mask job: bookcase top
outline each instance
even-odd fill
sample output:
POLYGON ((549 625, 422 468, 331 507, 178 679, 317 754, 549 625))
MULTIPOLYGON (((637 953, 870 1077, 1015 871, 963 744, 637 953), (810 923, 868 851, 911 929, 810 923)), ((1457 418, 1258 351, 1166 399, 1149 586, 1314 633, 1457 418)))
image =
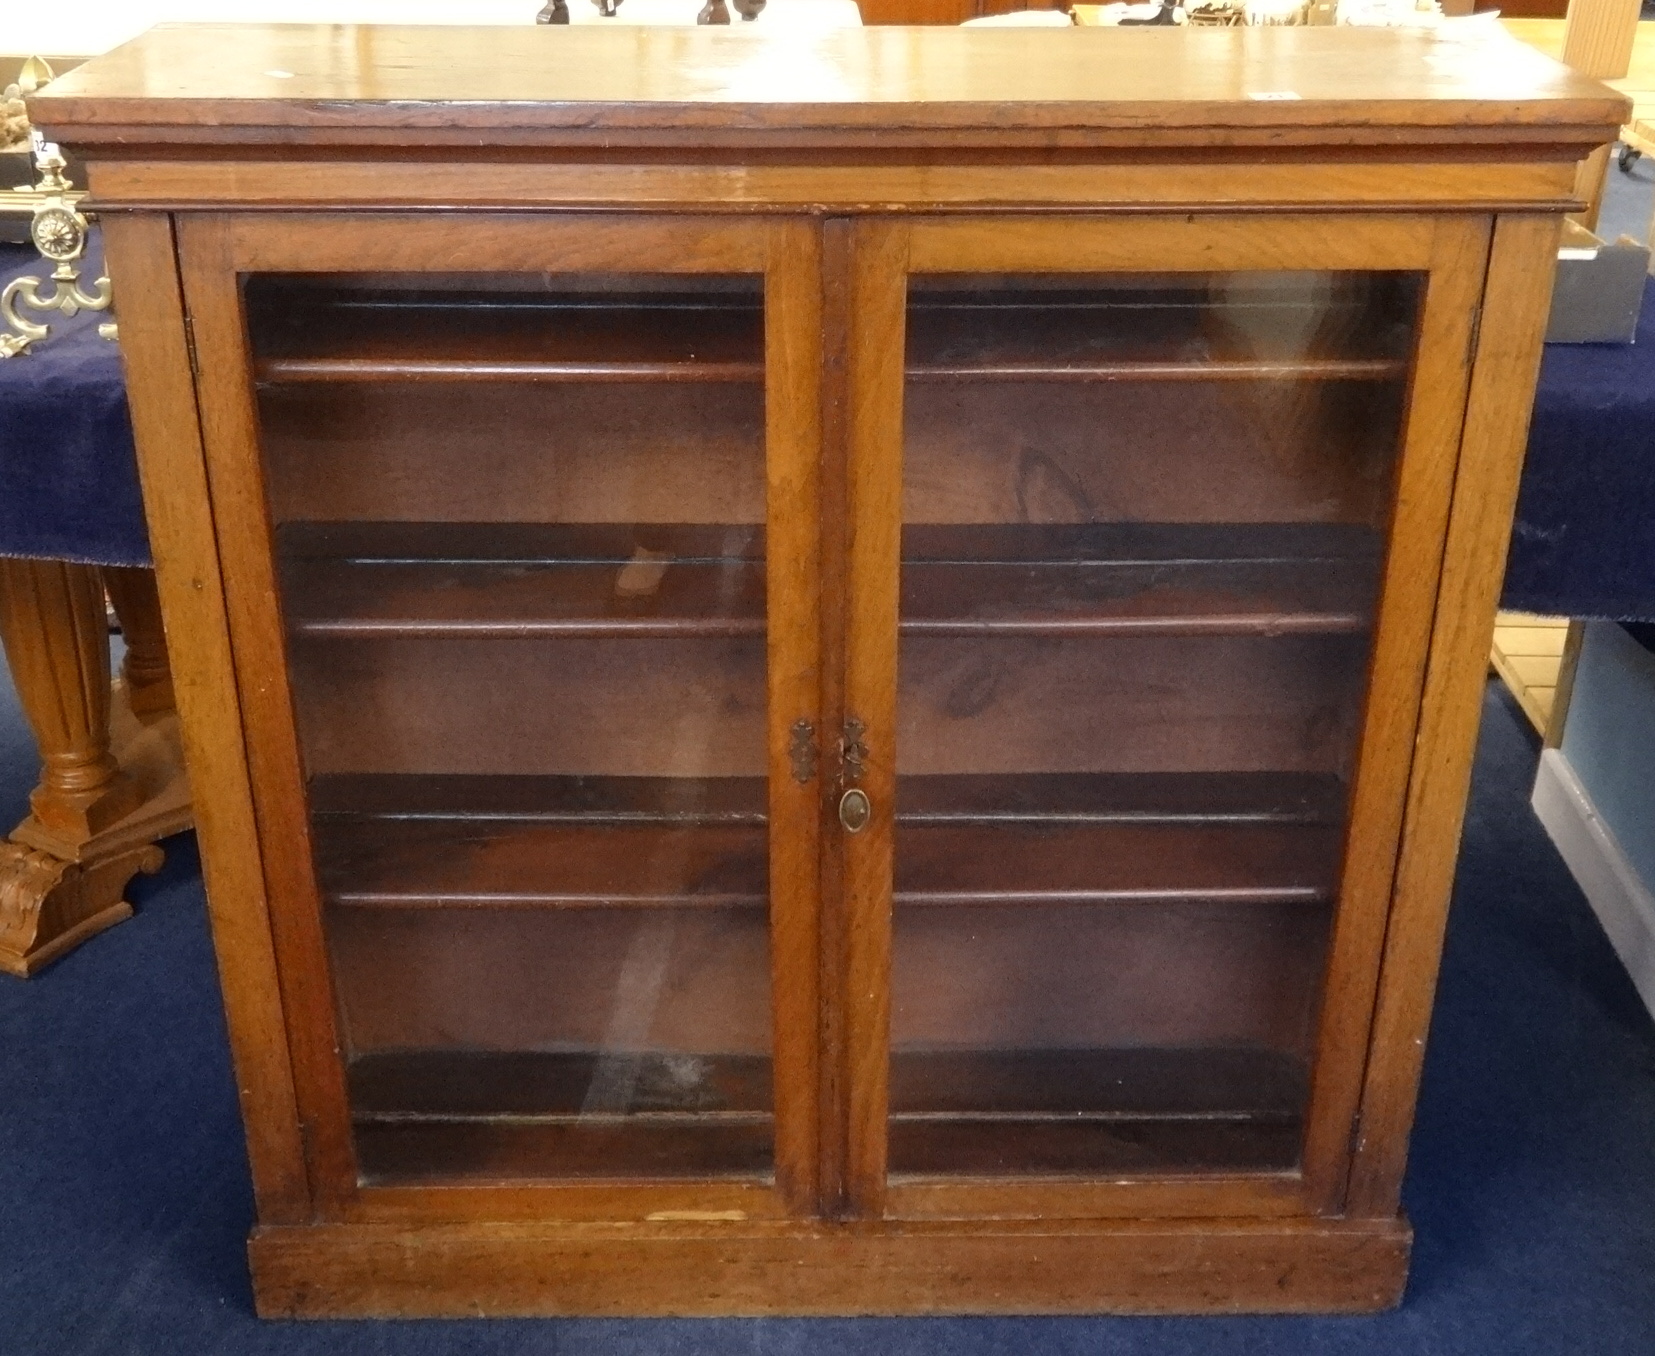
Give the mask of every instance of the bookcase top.
POLYGON ((1334 27, 989 29, 873 27, 802 33, 749 28, 546 27, 164 24, 70 72, 33 96, 30 116, 50 137, 80 148, 176 143, 451 146, 656 142, 775 147, 866 143, 870 136, 939 147, 1004 144, 1188 146, 1499 144, 1534 147, 1588 146, 1612 139, 1629 110, 1625 98, 1496 30, 1465 37, 1334 27))

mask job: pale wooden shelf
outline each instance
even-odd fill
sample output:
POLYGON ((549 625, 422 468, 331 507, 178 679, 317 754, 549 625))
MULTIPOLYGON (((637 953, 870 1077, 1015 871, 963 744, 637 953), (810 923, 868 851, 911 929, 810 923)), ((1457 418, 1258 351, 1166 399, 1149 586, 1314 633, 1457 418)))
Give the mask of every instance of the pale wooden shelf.
POLYGON ((1491 655, 1491 663, 1536 730, 1544 735, 1551 720, 1555 694, 1562 665, 1569 619, 1503 611, 1497 618, 1491 655))

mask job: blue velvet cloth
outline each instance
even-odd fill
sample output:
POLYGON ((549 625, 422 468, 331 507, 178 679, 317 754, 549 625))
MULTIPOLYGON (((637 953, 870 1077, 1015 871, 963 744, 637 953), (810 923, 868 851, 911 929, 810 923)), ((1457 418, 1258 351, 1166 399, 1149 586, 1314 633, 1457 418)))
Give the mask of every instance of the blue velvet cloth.
POLYGON ((1578 617, 1655 621, 1655 279, 1647 282, 1636 342, 1630 345, 1550 345, 1545 355, 1532 424, 1502 602, 1512 609, 1578 617))
MULTIPOLYGON (((145 565, 150 559, 118 348, 96 334, 107 313, 83 312, 72 318, 20 308, 26 318, 49 317, 53 334, 25 355, 0 360, 0 555, 54 558, 99 564, 145 565)), ((0 288, 25 272, 44 278, 48 296, 50 265, 28 246, 0 245, 0 288)), ((96 237, 82 267, 83 284, 88 290, 103 268, 96 237)))
MULTIPOLYGON (((1559 615, 1655 620, 1655 285, 1649 283, 1637 341, 1634 345, 1549 345, 1540 380, 1503 600, 1506 607, 1559 615)), ((97 338, 98 313, 55 322, 53 337, 27 356, 0 362, 0 554, 42 556, 112 564, 144 564, 150 562, 116 346, 97 338)), ((26 247, 0 247, 0 285, 23 271, 46 272, 46 265, 26 247)), ((84 274, 95 279, 100 265, 95 234, 84 274)))

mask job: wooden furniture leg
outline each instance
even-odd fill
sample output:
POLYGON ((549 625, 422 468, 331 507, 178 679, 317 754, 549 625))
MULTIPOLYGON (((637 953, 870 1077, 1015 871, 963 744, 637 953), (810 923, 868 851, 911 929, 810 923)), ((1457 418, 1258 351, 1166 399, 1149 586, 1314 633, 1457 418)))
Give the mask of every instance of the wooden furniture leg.
POLYGON ((97 567, 56 561, 0 558, 0 636, 25 713, 42 753, 42 777, 30 798, 31 813, 0 846, 0 971, 27 977, 83 940, 132 914, 122 895, 134 874, 157 871, 163 859, 156 839, 190 826, 189 802, 152 584, 133 577, 146 571, 120 571, 116 588, 134 628, 124 681, 112 687, 103 572, 97 567))
POLYGON ((121 625, 125 646, 121 675, 133 712, 141 716, 173 711, 175 702, 154 570, 140 567, 103 567, 101 572, 106 590, 121 625))

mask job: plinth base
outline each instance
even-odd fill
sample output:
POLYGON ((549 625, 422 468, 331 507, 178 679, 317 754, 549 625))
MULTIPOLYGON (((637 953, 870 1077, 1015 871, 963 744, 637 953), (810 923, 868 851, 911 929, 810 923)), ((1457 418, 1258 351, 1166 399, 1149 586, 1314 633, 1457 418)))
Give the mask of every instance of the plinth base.
POLYGON ((1372 1312, 1398 1304, 1406 1278, 1412 1231, 1404 1220, 1301 1219, 1268 1221, 892 1222, 839 1225, 806 1222, 582 1224, 477 1223, 418 1227, 359 1224, 266 1227, 255 1231, 249 1246, 258 1311, 263 1317, 649 1316, 1372 1312))

